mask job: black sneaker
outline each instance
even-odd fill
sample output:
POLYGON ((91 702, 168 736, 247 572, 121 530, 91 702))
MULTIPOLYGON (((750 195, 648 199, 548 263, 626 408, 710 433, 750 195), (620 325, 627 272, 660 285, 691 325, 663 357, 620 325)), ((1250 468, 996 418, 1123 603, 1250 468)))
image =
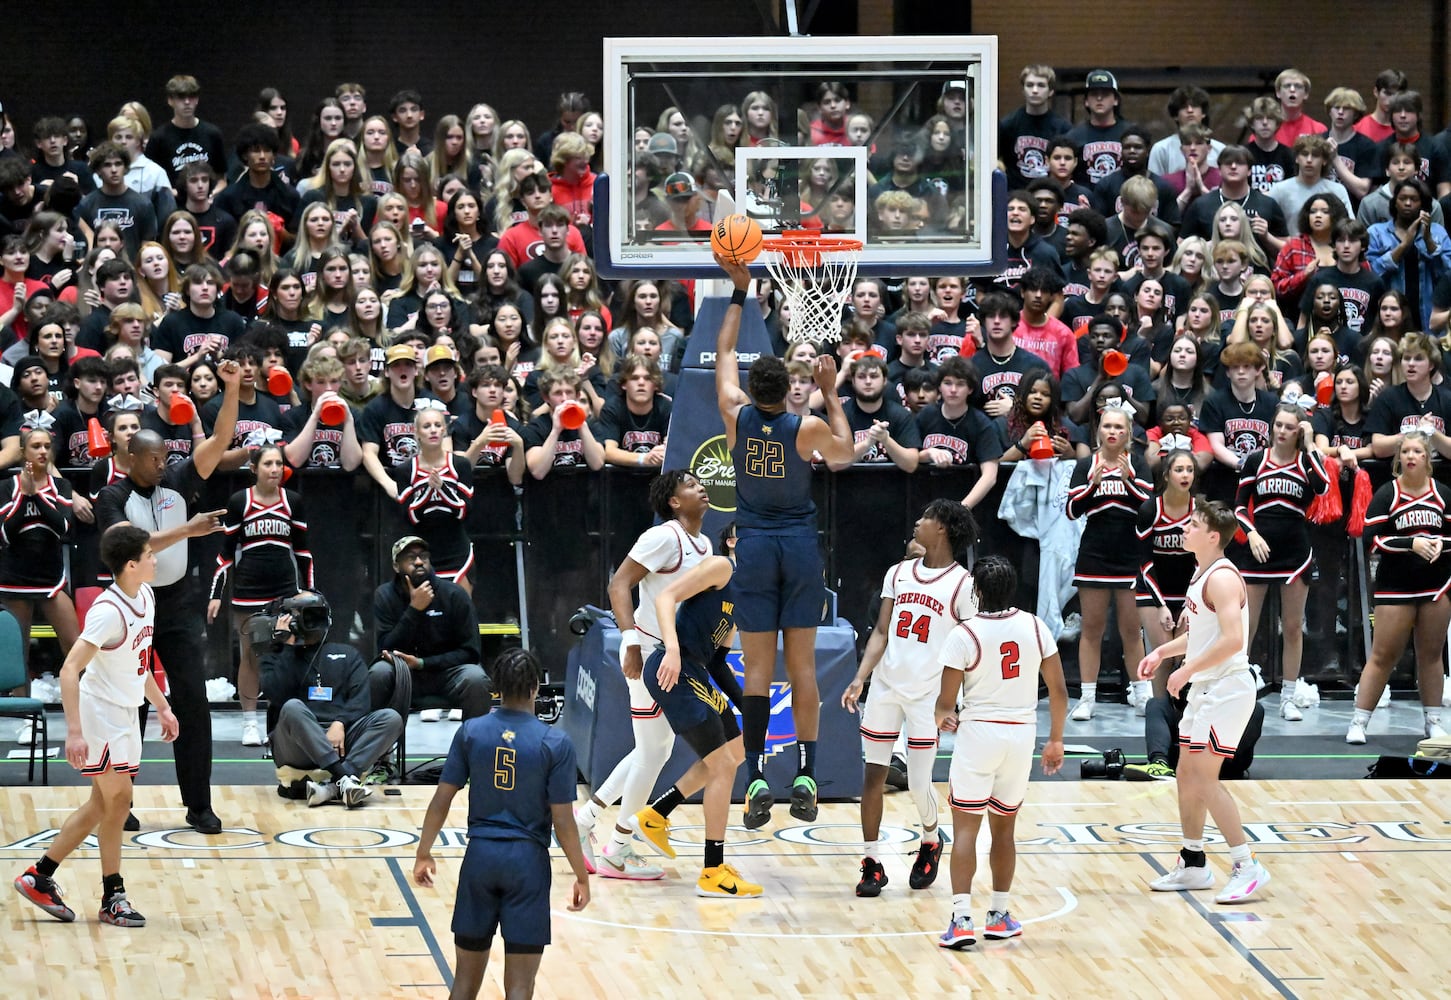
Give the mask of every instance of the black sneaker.
POLYGON ((220 820, 209 806, 199 810, 187 809, 185 820, 188 825, 199 833, 206 835, 216 835, 222 833, 222 825, 220 820))
POLYGON ((289 783, 278 783, 277 790, 278 796, 289 800, 304 800, 307 794, 306 785, 306 778, 289 783))
POLYGON ((920 848, 909 877, 909 884, 912 889, 923 889, 932 885, 938 874, 940 858, 943 850, 943 844, 940 839, 935 843, 923 842, 920 848))
POLYGON ((869 857, 863 859, 861 866, 862 877, 856 887, 856 896, 876 898, 889 881, 882 865, 875 859, 869 857))
POLYGON ((123 829, 127 832, 137 832, 141 829, 139 819, 129 810, 127 818, 124 822, 123 829))
POLYGON ((103 901, 99 914, 99 918, 102 923, 125 927, 143 927, 146 923, 146 918, 133 908, 124 893, 117 893, 103 901))
POLYGON ((767 783, 762 779, 757 779, 749 783, 747 791, 747 798, 743 824, 748 829, 757 829, 769 823, 771 807, 774 803, 774 797, 767 783))
POLYGON ((818 814, 817 787, 813 777, 802 774, 795 778, 792 789, 789 809, 791 816, 803 822, 814 822, 818 814))
POLYGON ((887 788, 903 791, 908 790, 909 782, 906 762, 901 756, 893 754, 889 763, 886 781, 887 788))

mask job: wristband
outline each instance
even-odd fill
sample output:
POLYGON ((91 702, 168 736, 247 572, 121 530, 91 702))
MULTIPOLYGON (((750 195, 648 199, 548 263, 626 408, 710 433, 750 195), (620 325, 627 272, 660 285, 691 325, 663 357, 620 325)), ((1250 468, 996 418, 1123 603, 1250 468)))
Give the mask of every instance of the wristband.
POLYGON ((638 632, 634 627, 621 632, 621 644, 622 648, 639 648, 641 644, 638 632))
POLYGON ((418 655, 417 659, 418 665, 418 670, 421 671, 424 669, 425 662, 424 657, 418 655))
POLYGON ((730 304, 736 306, 743 306, 747 296, 746 289, 735 289, 730 300, 730 304))

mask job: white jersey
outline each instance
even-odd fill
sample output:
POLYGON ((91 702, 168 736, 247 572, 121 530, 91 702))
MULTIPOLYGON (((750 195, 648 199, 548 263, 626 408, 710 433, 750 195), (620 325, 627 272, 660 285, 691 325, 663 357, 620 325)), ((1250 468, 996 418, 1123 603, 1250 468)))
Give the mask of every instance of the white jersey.
POLYGON ((692 535, 675 519, 647 529, 637 540, 627 555, 650 572, 639 582, 639 605, 635 612, 635 623, 642 639, 643 654, 648 656, 651 646, 646 640, 659 642, 661 637, 655 607, 656 598, 677 575, 690 569, 714 553, 710 539, 703 535, 692 535))
POLYGON ((121 707, 135 708, 145 700, 145 687, 150 668, 155 606, 152 588, 144 583, 133 601, 115 583, 102 592, 89 609, 80 637, 96 646, 97 652, 87 665, 80 681, 82 698, 97 698, 121 707))
POLYGON ((1242 577, 1231 561, 1222 556, 1193 578, 1188 588, 1185 603, 1188 625, 1186 663, 1193 665, 1203 656, 1204 652, 1221 638, 1222 634, 1216 611, 1205 598, 1204 589, 1211 574, 1228 570, 1239 580, 1241 637, 1240 649, 1219 666, 1195 673, 1191 680, 1196 683, 1224 677, 1249 668, 1247 649, 1249 638, 1248 603, 1242 577))
POLYGON ((1056 646, 1049 628, 1033 614, 1012 608, 1002 612, 982 613, 954 628, 943 647, 942 658, 944 666, 964 671, 961 706, 958 715, 961 722, 973 721, 1034 724, 1036 720, 1040 670, 1043 660, 1056 653, 1056 646))
POLYGON ((947 637, 957 623, 972 617, 977 612, 970 572, 955 561, 946 568, 926 568, 920 558, 897 563, 885 574, 880 597, 894 602, 885 651, 872 676, 874 694, 878 691, 888 691, 903 702, 935 699, 940 689, 942 661, 940 654, 947 637))

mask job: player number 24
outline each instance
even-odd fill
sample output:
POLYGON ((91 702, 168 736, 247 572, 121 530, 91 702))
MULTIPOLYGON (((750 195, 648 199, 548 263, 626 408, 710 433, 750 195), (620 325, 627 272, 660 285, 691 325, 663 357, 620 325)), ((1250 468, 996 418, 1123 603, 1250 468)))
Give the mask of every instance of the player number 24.
POLYGON ((785 477, 785 450, 783 442, 749 437, 746 442, 746 473, 752 477, 773 479, 785 477))
POLYGON ((921 615, 915 619, 910 611, 900 611, 896 626, 896 634, 899 638, 908 639, 914 637, 920 642, 925 643, 929 642, 930 628, 931 623, 928 615, 921 615))

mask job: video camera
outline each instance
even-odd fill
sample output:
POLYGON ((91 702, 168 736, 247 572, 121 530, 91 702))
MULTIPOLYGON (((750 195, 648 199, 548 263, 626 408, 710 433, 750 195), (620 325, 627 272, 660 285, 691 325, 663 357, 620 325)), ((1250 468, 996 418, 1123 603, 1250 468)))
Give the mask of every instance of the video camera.
POLYGON ((1122 749, 1115 749, 1103 752, 1101 760, 1086 759, 1080 762, 1080 779, 1095 779, 1122 780, 1123 774, 1126 762, 1122 749))
POLYGON ((314 592, 302 592, 292 597, 272 601, 265 608, 249 617, 243 625, 243 632, 254 650, 260 652, 286 640, 289 635, 297 637, 302 645, 315 645, 325 639, 332 623, 330 608, 324 596, 314 592), (286 628, 278 629, 279 619, 285 615, 290 616, 286 628))

